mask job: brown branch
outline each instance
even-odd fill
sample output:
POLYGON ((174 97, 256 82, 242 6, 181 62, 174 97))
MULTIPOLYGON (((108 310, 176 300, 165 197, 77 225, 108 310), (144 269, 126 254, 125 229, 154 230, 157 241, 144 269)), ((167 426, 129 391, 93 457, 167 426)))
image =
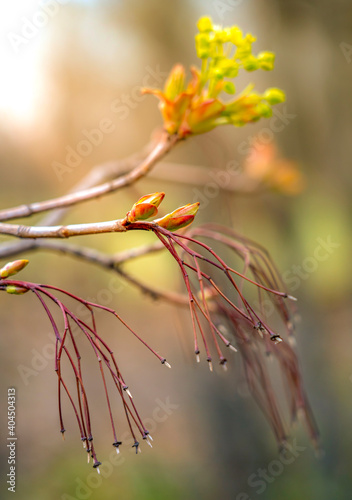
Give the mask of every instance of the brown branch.
POLYGON ((135 248, 128 249, 112 255, 105 254, 95 249, 60 241, 52 241, 38 239, 34 241, 32 250, 42 249, 55 251, 66 254, 84 258, 84 259, 102 266, 108 269, 118 270, 119 266, 134 259, 159 251, 166 249, 159 241, 150 245, 146 245, 135 248))
POLYGON ((113 256, 114 262, 116 266, 131 260, 137 258, 157 252, 164 250, 164 245, 160 241, 156 241, 158 242, 148 245, 146 245, 129 249, 118 253, 113 256))
POLYGON ((0 259, 9 258, 15 256, 23 252, 27 252, 34 248, 35 240, 23 240, 19 241, 11 241, 4 243, 0 245, 0 259))
MULTIPOLYGON (((0 258, 11 257, 17 255, 21 252, 26 252, 40 248, 48 249, 52 246, 59 245, 61 250, 64 251, 64 247, 66 243, 61 244, 54 241, 54 242, 37 239, 31 239, 27 240, 23 240, 14 242, 13 241, 0 245, 0 258)), ((158 241, 152 244, 133 248, 115 254, 113 257, 115 265, 118 265, 130 260, 162 250, 165 247, 158 241)), ((91 249, 88 248, 84 248, 87 252, 91 249)), ((77 251, 81 247, 77 246, 77 251)))
POLYGON ((122 223, 124 219, 92 223, 52 226, 29 226, 13 224, 0 223, 0 233, 10 235, 21 238, 28 238, 32 239, 39 238, 66 238, 74 236, 88 235, 93 234, 116 232, 125 232, 126 228, 122 223))
POLYGON ((153 288, 141 282, 121 268, 122 263, 135 258, 160 250, 165 249, 158 241, 156 245, 148 245, 135 249, 127 250, 115 255, 108 255, 94 249, 66 243, 59 241, 53 241, 37 240, 33 242, 31 250, 42 249, 61 253, 80 258, 104 268, 108 270, 112 270, 121 276, 123 279, 139 289, 143 293, 147 294, 154 299, 159 299, 182 306, 188 306, 188 296, 175 292, 153 288))
POLYGON ((264 191, 263 185, 256 179, 252 179, 244 173, 226 168, 212 169, 202 166, 163 161, 158 164, 158 169, 152 172, 150 177, 173 183, 192 185, 199 187, 204 187, 215 184, 219 189, 239 195, 243 195, 258 194, 264 191))
MULTIPOLYGON (((150 153, 153 149, 157 141, 154 139, 140 152, 131 155, 123 159, 106 162, 94 167, 70 190, 68 194, 72 194, 84 190, 88 189, 97 185, 116 178, 138 167, 138 166, 150 153)), ((54 225, 65 215, 69 208, 70 207, 54 209, 49 213, 40 221, 40 225, 54 225)))
MULTIPOLYGON (((142 152, 135 153, 124 159, 107 162, 95 167, 82 179, 74 186, 70 193, 74 193, 94 186, 98 184, 121 175, 125 175, 129 170, 134 169, 147 157, 154 148, 156 144, 159 140, 161 131, 159 130, 153 135, 149 144, 144 148, 142 152)), ((22 252, 27 252, 35 247, 36 240, 23 240, 14 242, 14 241, 2 243, 0 246, 0 258, 8 258, 17 255, 22 252)), ((57 224, 60 219, 65 215, 69 207, 54 209, 45 215, 38 225, 44 226, 57 224)))
POLYGON ((157 223, 153 221, 136 221, 132 223, 126 218, 109 221, 66 225, 50 226, 30 226, 15 224, 0 223, 0 234, 4 234, 22 238, 36 239, 39 238, 67 238, 77 236, 96 234, 118 232, 125 232, 129 230, 143 230, 150 231, 158 227, 157 223))
POLYGON ((154 148, 144 160, 136 167, 131 171, 113 180, 84 190, 41 202, 37 202, 26 205, 22 205, 0 211, 0 220, 7 220, 15 218, 26 217, 38 213, 50 210, 74 205, 78 203, 96 198, 113 192, 120 188, 128 186, 147 174, 158 161, 180 140, 177 135, 171 136, 164 131, 160 139, 157 143, 154 148))

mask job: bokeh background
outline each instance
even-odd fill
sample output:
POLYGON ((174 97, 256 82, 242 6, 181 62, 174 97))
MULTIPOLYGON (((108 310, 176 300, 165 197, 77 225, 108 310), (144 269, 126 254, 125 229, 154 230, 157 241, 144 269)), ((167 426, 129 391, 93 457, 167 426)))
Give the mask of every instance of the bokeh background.
MULTIPOLYGON (((238 194, 227 189, 204 199, 199 222, 221 220, 267 247, 286 277, 288 289, 298 297, 301 320, 297 332, 298 349, 307 390, 320 428, 323 453, 318 459, 302 427, 293 430, 291 443, 296 442, 297 455, 291 464, 280 465, 273 433, 244 386, 235 355, 226 374, 219 370, 211 375, 205 362, 195 365, 189 319, 171 305, 153 302, 108 272, 71 258, 46 252, 30 254, 30 266, 21 274, 25 280, 52 283, 114 308, 169 359, 174 369, 165 371, 135 340, 99 315, 100 326, 115 352, 141 411, 153 429, 154 447, 136 456, 125 446, 119 462, 112 461, 108 418, 100 383, 92 363, 87 370, 99 458, 107 463, 104 477, 99 479, 82 454, 73 414, 66 412, 66 442, 62 442, 57 414, 56 381, 52 358, 53 333, 37 302, 31 297, 2 296, 0 313, 1 427, 1 498, 7 498, 6 396, 9 385, 17 388, 17 498, 29 500, 60 499, 234 499, 348 499, 351 491, 352 343, 351 285, 352 27, 352 4, 347 0, 247 0, 161 1, 47 0, 43 2, 20 1, 0 3, 1 33, 0 124, 1 208, 41 200, 66 193, 95 165, 127 156, 142 149, 161 122, 154 97, 140 97, 139 87, 146 83, 159 86, 175 61, 188 66, 196 62, 193 38, 198 17, 209 14, 217 24, 237 24, 258 37, 253 51, 272 50, 277 54, 275 71, 241 77, 238 86, 254 80, 260 90, 275 85, 287 91, 287 103, 279 108, 285 125, 271 134, 281 157, 293 163, 305 177, 305 188, 294 197, 274 188, 255 194, 238 194), (98 127, 102 120, 109 120, 112 131, 68 172, 58 176, 55 164, 65 163, 69 148, 76 149, 86 132, 98 127), (333 242, 322 262, 313 257, 321 242, 333 242)), ((72 223, 121 217, 140 194, 163 189, 167 195, 163 205, 168 210, 197 199, 214 172, 235 161, 244 169, 248 147, 257 133, 265 141, 265 121, 240 129, 226 127, 189 140, 172 152, 150 177, 131 188, 71 210, 65 221, 72 223), (204 184, 188 184, 185 180, 185 164, 204 168, 204 184)), ((126 269, 153 285, 176 290, 181 284, 175 268, 167 258, 154 255, 129 264, 126 269)), ((81 237, 81 243, 111 253, 152 241, 148 235, 81 237)), ((121 431, 126 433, 125 422, 120 418, 121 431)))

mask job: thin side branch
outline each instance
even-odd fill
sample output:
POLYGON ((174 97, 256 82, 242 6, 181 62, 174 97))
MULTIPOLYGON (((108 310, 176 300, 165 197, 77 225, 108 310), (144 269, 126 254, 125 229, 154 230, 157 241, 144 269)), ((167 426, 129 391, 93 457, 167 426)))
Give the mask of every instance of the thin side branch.
MULTIPOLYGON (((72 194, 80 191, 85 190, 127 174, 129 172, 138 167, 141 163, 150 153, 153 150, 157 140, 152 140, 141 152, 133 154, 125 158, 106 162, 98 165, 92 168, 73 188, 69 190, 68 194, 72 194)), ((45 215, 38 225, 53 225, 58 223, 68 211, 69 207, 54 209, 45 215)))
POLYGON ((118 254, 111 256, 97 250, 77 245, 69 244, 59 241, 38 240, 34 242, 36 244, 31 250, 40 249, 61 253, 80 258, 106 269, 114 271, 124 280, 136 287, 143 293, 154 299, 163 300, 179 306, 188 306, 188 296, 168 290, 160 290, 144 283, 121 268, 122 263, 157 250, 162 250, 165 246, 158 244, 158 245, 148 245, 135 249, 127 250, 118 254))
POLYGON ((69 206, 99 197, 115 191, 123 187, 128 186, 147 174, 160 159, 180 140, 177 135, 171 136, 164 132, 155 147, 145 159, 135 168, 126 174, 113 180, 88 189, 73 193, 49 200, 23 205, 0 211, 0 220, 9 220, 14 218, 27 217, 34 214, 50 210, 69 206))
MULTIPOLYGON (((90 188, 107 181, 112 180, 138 167, 150 153, 158 142, 160 138, 160 130, 152 136, 151 140, 145 148, 139 153, 135 153, 124 159, 107 162, 96 166, 69 191, 69 195, 90 188)), ((11 241, 0 244, 0 258, 8 258, 33 249, 36 245, 36 240, 24 240, 20 241, 11 241)), ((67 206, 62 208, 55 209, 47 213, 37 225, 47 226, 57 224, 71 207, 67 206)))

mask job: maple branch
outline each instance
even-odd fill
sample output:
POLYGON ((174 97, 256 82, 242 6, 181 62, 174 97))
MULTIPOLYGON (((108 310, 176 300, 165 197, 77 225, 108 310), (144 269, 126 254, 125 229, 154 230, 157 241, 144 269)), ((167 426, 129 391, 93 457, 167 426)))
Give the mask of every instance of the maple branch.
POLYGON ((75 204, 90 200, 113 192, 123 187, 128 186, 147 174, 160 159, 175 146, 180 139, 177 135, 170 135, 163 131, 160 139, 156 144, 152 151, 148 155, 140 164, 128 173, 108 182, 86 189, 49 200, 22 205, 0 211, 0 220, 9 220, 14 218, 27 217, 37 213, 59 208, 71 206, 75 204))
POLYGON ((0 233, 10 235, 21 238, 29 238, 33 239, 38 238, 66 238, 74 236, 88 235, 93 234, 116 232, 125 232, 126 228, 122 225, 123 219, 118 220, 90 223, 53 226, 29 226, 13 224, 0 223, 0 233))
POLYGON ((137 248, 133 248, 114 255, 109 255, 94 249, 77 245, 70 244, 60 241, 36 240, 31 250, 42 249, 69 255, 75 257, 79 258, 97 265, 107 270, 111 270, 117 273, 121 278, 137 288, 143 293, 150 296, 153 299, 158 299, 182 306, 188 306, 188 298, 185 294, 174 292, 170 290, 163 290, 152 287, 140 281, 139 279, 122 269, 121 264, 128 261, 157 251, 164 250, 164 246, 158 242, 152 245, 147 245, 137 248))

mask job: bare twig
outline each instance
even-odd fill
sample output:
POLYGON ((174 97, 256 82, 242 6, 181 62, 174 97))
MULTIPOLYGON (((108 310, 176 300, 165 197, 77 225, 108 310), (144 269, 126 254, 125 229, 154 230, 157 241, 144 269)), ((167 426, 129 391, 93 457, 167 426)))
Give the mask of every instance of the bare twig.
POLYGON ((218 187, 219 189, 240 195, 249 195, 261 193, 264 189, 260 182, 237 170, 224 167, 219 169, 209 168, 202 166, 163 161, 158 164, 158 169, 152 172, 150 177, 155 178, 174 183, 192 185, 204 188, 210 184, 218 187))
POLYGON ((86 189, 57 198, 41 202, 37 202, 0 211, 0 220, 7 220, 15 218, 26 217, 30 216, 34 214, 50 210, 69 206, 99 197, 115 191, 123 187, 128 186, 147 174, 155 164, 159 160, 168 152, 171 150, 180 139, 175 135, 171 136, 164 132, 158 142, 150 153, 142 162, 130 172, 113 180, 88 189, 86 189))
POLYGON ((78 224, 55 226, 29 226, 13 224, 0 223, 0 233, 15 236, 21 238, 29 238, 33 239, 38 238, 68 238, 68 237, 102 233, 119 232, 125 232, 126 228, 122 224, 123 219, 120 220, 108 221, 94 223, 78 224))
POLYGON ((164 246, 158 241, 153 244, 132 248, 118 253, 113 256, 115 266, 126 262, 127 261, 157 252, 158 252, 164 249, 164 246))
MULTIPOLYGON (((136 153, 124 159, 112 161, 98 165, 91 170, 87 175, 76 184, 70 192, 73 193, 90 188, 104 182, 125 174, 132 169, 137 168, 140 163, 147 157, 154 148, 160 137, 160 129, 153 136, 150 142, 140 153, 136 153)), ((0 258, 5 258, 17 255, 21 252, 26 252, 36 247, 36 240, 24 240, 13 242, 5 242, 0 245, 0 258)), ((45 226, 57 224, 60 219, 64 216, 70 207, 65 207, 52 210, 44 216, 42 220, 36 225, 41 225, 45 226)))
MULTIPOLYGON (((153 149, 157 141, 153 139, 141 152, 132 154, 128 157, 118 160, 109 161, 94 167, 68 192, 70 194, 85 190, 121 176, 138 167, 138 166, 150 153, 153 149)), ((54 209, 44 217, 40 222, 41 225, 54 225, 65 215, 69 207, 54 209)))
POLYGON ((121 264, 130 260, 157 250, 163 250, 165 247, 158 242, 157 245, 148 245, 135 249, 127 250, 115 255, 108 255, 97 250, 77 245, 69 244, 59 241, 37 240, 31 250, 42 249, 65 254, 80 258, 104 268, 116 272, 123 279, 137 288, 143 293, 154 299, 163 300, 181 306, 188 306, 188 298, 186 295, 168 290, 162 290, 155 288, 143 283, 138 279, 122 269, 121 264))

